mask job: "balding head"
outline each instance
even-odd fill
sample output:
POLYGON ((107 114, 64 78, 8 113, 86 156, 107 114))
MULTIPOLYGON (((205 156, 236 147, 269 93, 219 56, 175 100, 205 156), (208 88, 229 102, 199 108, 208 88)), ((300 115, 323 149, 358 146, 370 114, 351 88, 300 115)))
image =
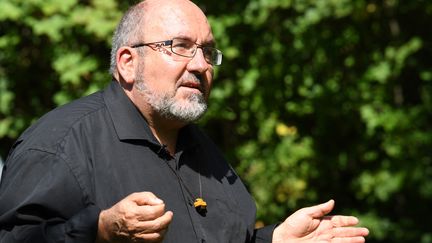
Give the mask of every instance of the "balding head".
POLYGON ((110 73, 114 75, 117 63, 116 58, 116 54, 120 47, 124 46, 128 46, 134 43, 142 42, 145 38, 148 41, 157 41, 155 40, 151 40, 152 36, 146 37, 150 33, 162 33, 165 35, 182 35, 182 30, 178 30, 177 27, 188 25, 187 21, 199 21, 205 26, 202 31, 208 31, 207 35, 211 36, 212 35, 210 27, 206 17, 199 7, 189 0, 145 0, 129 8, 129 10, 124 14, 115 31, 112 41, 110 73))

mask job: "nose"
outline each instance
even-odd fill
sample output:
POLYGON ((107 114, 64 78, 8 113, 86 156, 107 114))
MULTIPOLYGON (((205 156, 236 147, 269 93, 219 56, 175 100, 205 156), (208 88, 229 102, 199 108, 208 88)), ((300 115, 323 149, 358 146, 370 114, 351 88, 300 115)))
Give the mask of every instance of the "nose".
POLYGON ((210 68, 210 64, 205 60, 204 56, 203 51, 201 48, 197 48, 197 52, 196 52, 194 57, 190 60, 187 66, 187 70, 192 73, 201 73, 201 74, 205 72, 210 68))

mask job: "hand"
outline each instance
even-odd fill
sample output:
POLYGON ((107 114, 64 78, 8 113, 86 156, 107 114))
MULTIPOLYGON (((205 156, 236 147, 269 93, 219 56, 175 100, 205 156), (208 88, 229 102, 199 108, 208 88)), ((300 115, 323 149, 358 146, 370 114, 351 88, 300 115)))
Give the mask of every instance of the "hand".
POLYGON ((115 242, 119 241, 124 242, 162 242, 163 238, 174 214, 170 211, 165 212, 165 205, 162 200, 158 198, 151 192, 140 192, 131 194, 110 208, 101 212, 99 218, 97 242, 115 242))
POLYGON ((283 223, 276 227, 273 233, 273 243, 296 242, 339 242, 343 243, 348 242, 365 242, 365 237, 369 233, 368 229, 360 227, 352 227, 358 224, 358 218, 351 216, 325 216, 334 208, 334 200, 318 205, 300 209, 286 219, 283 223))

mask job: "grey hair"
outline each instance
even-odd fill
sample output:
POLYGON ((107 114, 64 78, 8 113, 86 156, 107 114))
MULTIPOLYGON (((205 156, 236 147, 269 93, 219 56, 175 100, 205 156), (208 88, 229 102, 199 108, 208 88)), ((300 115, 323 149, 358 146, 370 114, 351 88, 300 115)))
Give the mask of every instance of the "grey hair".
POLYGON ((134 42, 138 42, 143 35, 144 15, 144 7, 145 3, 143 1, 129 8, 120 21, 114 33, 112 40, 110 67, 109 71, 111 75, 115 74, 117 65, 116 56, 117 51, 123 46, 129 45, 134 42))

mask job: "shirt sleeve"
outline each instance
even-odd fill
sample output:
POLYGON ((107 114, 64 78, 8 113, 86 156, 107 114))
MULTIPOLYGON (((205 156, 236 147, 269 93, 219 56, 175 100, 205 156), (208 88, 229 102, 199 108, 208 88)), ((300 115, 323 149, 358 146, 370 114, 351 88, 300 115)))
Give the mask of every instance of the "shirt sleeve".
POLYGON ((271 225, 270 225, 260 228, 254 230, 254 234, 252 238, 252 243, 271 243, 274 229, 279 225, 277 224, 273 224, 271 225))
POLYGON ((99 214, 101 210, 90 202, 85 194, 83 184, 79 182, 79 177, 67 163, 56 154, 45 151, 32 149, 6 161, 0 186, 0 242, 4 243, 15 242, 29 242, 33 243, 46 242, 94 242, 96 238, 99 214))

